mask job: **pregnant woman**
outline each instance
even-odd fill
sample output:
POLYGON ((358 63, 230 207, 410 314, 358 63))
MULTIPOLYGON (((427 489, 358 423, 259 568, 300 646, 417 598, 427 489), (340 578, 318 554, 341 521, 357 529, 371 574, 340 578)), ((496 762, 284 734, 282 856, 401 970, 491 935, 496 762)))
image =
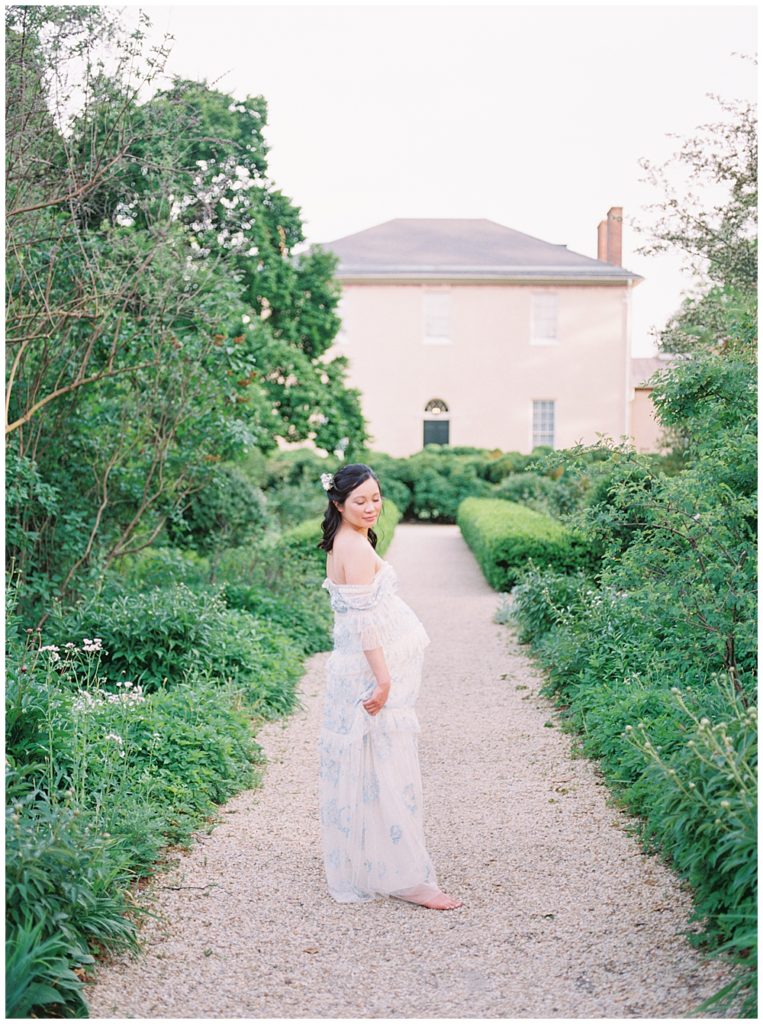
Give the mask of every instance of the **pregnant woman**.
POLYGON ((377 537, 372 527, 381 512, 382 497, 378 479, 368 465, 351 464, 321 478, 329 500, 322 527, 324 536, 319 546, 327 552, 326 581, 334 614, 334 648, 327 665, 327 686, 320 740, 320 816, 325 868, 330 895, 339 902, 364 902, 385 894, 437 910, 453 909, 463 904, 439 890, 433 865, 426 849, 423 830, 423 798, 418 756, 418 722, 414 706, 421 683, 423 653, 430 640, 415 613, 397 595, 397 578, 393 566, 376 555, 377 537))

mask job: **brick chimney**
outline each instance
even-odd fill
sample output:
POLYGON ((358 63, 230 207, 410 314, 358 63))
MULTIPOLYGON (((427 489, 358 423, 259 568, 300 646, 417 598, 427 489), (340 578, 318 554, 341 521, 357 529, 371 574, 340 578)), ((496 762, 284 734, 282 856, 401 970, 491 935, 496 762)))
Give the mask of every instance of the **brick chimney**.
POLYGON ((599 222, 597 237, 597 259, 617 265, 622 267, 622 207, 611 207, 607 214, 607 220, 599 222))

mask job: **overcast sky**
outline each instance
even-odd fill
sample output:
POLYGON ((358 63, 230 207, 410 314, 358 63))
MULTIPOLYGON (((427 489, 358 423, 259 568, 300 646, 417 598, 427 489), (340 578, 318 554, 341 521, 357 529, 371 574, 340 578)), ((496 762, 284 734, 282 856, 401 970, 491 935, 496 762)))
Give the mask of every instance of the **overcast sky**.
MULTIPOLYGON (((756 6, 528 6, 355 5, 145 6, 157 41, 166 31, 175 36, 166 71, 215 84, 238 98, 261 93, 267 100, 270 178, 300 207, 309 242, 327 242, 395 217, 482 217, 595 258, 596 227, 611 205, 624 207, 623 265, 646 278, 633 292, 633 355, 648 355, 656 349, 651 330, 662 326, 692 283, 675 256, 645 257, 633 252, 647 237, 636 233, 633 221, 649 224, 648 204, 661 198, 644 180, 639 157, 660 163, 677 151, 681 140, 700 124, 726 117, 708 93, 731 99, 756 96, 756 66, 732 53, 755 54, 758 45, 756 6)), ((137 7, 127 7, 124 20, 135 20, 137 7)))

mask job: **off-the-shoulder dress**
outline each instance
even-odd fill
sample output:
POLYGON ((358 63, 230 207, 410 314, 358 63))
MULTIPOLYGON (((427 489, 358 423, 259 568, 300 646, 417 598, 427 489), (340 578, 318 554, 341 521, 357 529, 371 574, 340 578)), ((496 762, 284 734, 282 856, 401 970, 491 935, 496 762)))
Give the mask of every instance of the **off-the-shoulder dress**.
POLYGON ((363 902, 385 894, 417 902, 440 891, 424 838, 422 786, 418 753, 419 726, 415 706, 421 683, 424 651, 430 640, 415 612, 397 595, 398 581, 394 567, 385 561, 370 584, 338 584, 326 577, 323 586, 329 593, 334 614, 334 647, 327 664, 327 684, 319 743, 320 759, 319 802, 325 868, 329 892, 338 902, 363 902), (368 714, 363 705, 375 688, 375 678, 364 651, 382 646, 391 681, 389 698, 377 715, 368 714))

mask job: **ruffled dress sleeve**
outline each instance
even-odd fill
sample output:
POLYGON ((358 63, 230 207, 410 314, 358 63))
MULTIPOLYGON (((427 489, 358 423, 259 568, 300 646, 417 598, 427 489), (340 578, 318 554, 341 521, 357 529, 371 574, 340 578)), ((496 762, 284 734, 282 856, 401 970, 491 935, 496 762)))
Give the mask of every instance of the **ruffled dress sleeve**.
POLYGON ((342 601, 341 622, 347 634, 354 639, 362 650, 370 650, 382 646, 383 638, 379 589, 373 583, 366 587, 361 585, 354 587, 350 593, 342 592, 342 601))

